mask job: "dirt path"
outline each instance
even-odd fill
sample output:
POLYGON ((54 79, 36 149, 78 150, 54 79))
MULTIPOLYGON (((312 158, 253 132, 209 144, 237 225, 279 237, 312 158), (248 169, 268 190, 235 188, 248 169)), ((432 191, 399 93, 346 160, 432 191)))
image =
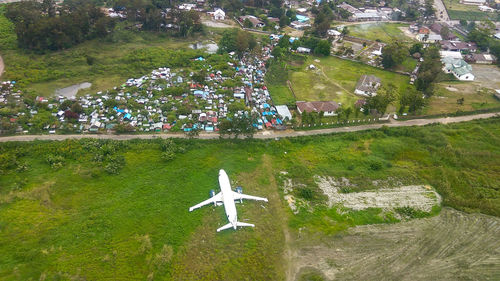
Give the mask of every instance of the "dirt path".
MULTIPOLYGON (((307 269, 311 269, 322 274, 328 280, 468 280, 497 280, 500 276, 500 242, 498 238, 500 234, 500 218, 478 214, 468 214, 449 208, 444 208, 439 216, 430 218, 414 220, 395 224, 369 225, 352 228, 345 234, 322 238, 320 243, 311 243, 299 249, 294 267, 295 271, 290 280, 298 280, 302 272, 307 269)), ((309 238, 304 237, 302 242, 307 243, 309 238)))
MULTIPOLYGON (((453 117, 447 117, 431 119, 416 119, 404 121, 397 121, 393 120, 389 123, 361 125, 357 126, 322 129, 303 131, 295 131, 291 130, 283 131, 262 131, 255 134, 253 138, 260 139, 270 139, 280 137, 295 137, 337 133, 354 132, 366 130, 378 129, 383 126, 392 127, 422 126, 436 123, 443 124, 447 124, 496 117, 500 117, 500 113, 487 113, 481 114, 453 117)), ((176 134, 172 133, 161 133, 157 134, 131 135, 96 134, 61 135, 20 135, 0 137, 0 142, 15 141, 51 140, 80 139, 86 138, 105 139, 123 140, 138 139, 169 138, 186 138, 187 136, 181 133, 176 134)), ((203 133, 198 136, 199 139, 216 139, 220 136, 215 133, 203 133)))
POLYGON ((4 71, 4 64, 3 59, 0 55, 0 77, 1 77, 4 71))

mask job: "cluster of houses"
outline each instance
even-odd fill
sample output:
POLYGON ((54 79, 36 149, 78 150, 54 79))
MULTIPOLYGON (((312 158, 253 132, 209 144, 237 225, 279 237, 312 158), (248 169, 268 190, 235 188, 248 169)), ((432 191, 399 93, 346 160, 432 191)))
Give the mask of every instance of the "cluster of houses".
POLYGON ((480 51, 475 42, 466 42, 462 41, 452 32, 453 28, 444 23, 434 23, 429 26, 419 26, 416 24, 411 25, 409 29, 411 32, 416 33, 417 40, 423 42, 425 46, 429 44, 439 44, 441 50, 440 53, 444 72, 453 74, 458 80, 465 81, 472 81, 476 78, 472 72, 472 66, 469 64, 492 64, 496 62, 497 58, 489 53, 480 51), (449 29, 445 32, 442 32, 444 28, 449 29))
MULTIPOLYGON (((111 90, 93 95, 74 97, 57 96, 49 98, 37 97, 34 105, 25 104, 29 116, 27 124, 19 124, 18 131, 28 133, 33 119, 37 116, 40 104, 44 104, 53 117, 51 124, 45 124, 43 129, 53 134, 59 129, 70 129, 76 132, 94 132, 112 130, 119 124, 127 126, 128 130, 143 132, 160 131, 183 131, 202 130, 208 132, 217 131, 221 119, 230 119, 244 115, 258 116, 253 126, 259 129, 284 129, 286 122, 293 117, 286 106, 274 106, 264 81, 266 71, 265 62, 270 56, 271 47, 265 46, 261 56, 247 55, 240 59, 234 54, 230 54, 231 60, 227 63, 234 71, 231 77, 224 76, 222 71, 215 68, 202 57, 195 58, 194 67, 207 75, 203 80, 192 78, 196 73, 180 69, 174 70, 166 67, 153 70, 150 74, 134 79, 129 79, 122 85, 111 90), (78 115, 60 106, 68 100, 80 105, 82 109, 78 115), (230 87, 222 86, 226 80, 235 81, 242 86, 230 87)), ((23 103, 23 94, 15 91, 15 82, 3 82, 0 97, 0 104, 5 105, 9 102, 23 103)), ((19 116, 12 116, 10 121, 16 123, 19 116)))

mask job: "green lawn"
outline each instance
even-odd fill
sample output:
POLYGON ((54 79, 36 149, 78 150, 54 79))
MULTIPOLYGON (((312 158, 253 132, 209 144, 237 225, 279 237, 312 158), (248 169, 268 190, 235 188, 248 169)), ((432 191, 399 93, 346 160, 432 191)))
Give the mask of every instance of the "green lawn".
POLYGON ((319 100, 326 101, 333 100, 347 105, 348 106, 352 104, 361 97, 354 94, 355 86, 359 78, 364 74, 371 74, 381 78, 383 85, 393 84, 401 91, 410 86, 409 83, 409 77, 363 64, 333 57, 328 57, 318 58, 310 56, 303 65, 294 68, 289 77, 298 100, 311 101, 319 100), (317 68, 312 70, 307 67, 312 64, 317 68))
POLYGON ((493 96, 493 91, 484 89, 477 91, 475 85, 468 82, 462 82, 457 81, 453 82, 442 82, 437 85, 436 90, 436 94, 430 99, 429 106, 425 108, 425 114, 433 115, 461 111, 470 111, 493 108, 500 108, 500 101, 493 96), (457 101, 462 98, 464 99, 463 104, 459 104, 457 101))
POLYGON ((406 27, 410 26, 406 24, 390 23, 369 23, 365 24, 360 24, 356 25, 348 26, 350 36, 368 39, 374 41, 379 40, 386 43, 389 43, 394 40, 413 41, 410 37, 406 36, 400 28, 401 27, 406 27))
POLYGON ((469 21, 476 21, 485 20, 489 19, 493 21, 498 21, 500 14, 496 12, 491 13, 483 12, 478 9, 478 6, 461 4, 459 0, 443 0, 448 12, 449 17, 453 20, 459 20, 463 19, 469 21))

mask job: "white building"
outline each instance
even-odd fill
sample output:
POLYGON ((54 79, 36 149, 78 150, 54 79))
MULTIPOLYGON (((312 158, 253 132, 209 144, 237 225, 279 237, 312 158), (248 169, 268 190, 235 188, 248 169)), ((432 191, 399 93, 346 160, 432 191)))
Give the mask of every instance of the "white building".
POLYGON ((215 9, 215 10, 212 15, 215 21, 216 20, 225 20, 225 13, 222 9, 218 9, 219 8, 215 9))
POLYGON ((275 106, 278 114, 284 119, 288 118, 288 120, 290 120, 292 119, 292 115, 287 106, 285 105, 277 105, 275 106))
POLYGON ((487 12, 493 12, 496 10, 488 6, 483 5, 479 5, 481 6, 478 6, 478 8, 480 11, 487 12))
POLYGON ((439 51, 441 58, 449 57, 455 59, 462 59, 463 57, 461 53, 462 52, 454 51, 439 51))
POLYGON ((311 51, 311 49, 303 47, 298 47, 297 50, 297 52, 302 53, 310 53, 311 51))
POLYGON ((475 77, 472 73, 472 67, 468 64, 462 59, 457 59, 450 57, 446 57, 442 59, 443 65, 444 63, 443 71, 447 73, 451 73, 458 79, 462 81, 472 81, 476 78, 475 77))
POLYGON ((482 5, 486 4, 486 0, 461 0, 461 3, 467 5, 482 5))
POLYGON ((341 38, 339 37, 343 34, 342 33, 334 29, 329 29, 327 32, 328 36, 333 38, 336 39, 341 38))

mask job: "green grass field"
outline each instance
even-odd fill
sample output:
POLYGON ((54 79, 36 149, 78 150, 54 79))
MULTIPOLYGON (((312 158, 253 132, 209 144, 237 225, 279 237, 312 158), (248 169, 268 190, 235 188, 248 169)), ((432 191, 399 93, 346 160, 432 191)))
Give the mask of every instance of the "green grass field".
POLYGON ((436 89, 436 93, 430 100, 429 106, 426 108, 425 113, 430 115, 461 111, 471 111, 492 108, 500 108, 500 101, 493 96, 493 91, 491 90, 483 89, 478 91, 476 85, 465 82, 455 81, 453 82, 442 82, 437 85, 436 89), (463 104, 459 104, 457 100, 464 98, 463 104))
POLYGON ((349 35, 356 37, 363 38, 374 41, 379 40, 382 42, 389 43, 394 40, 409 41, 416 41, 407 36, 406 36, 400 28, 402 27, 406 27, 410 26, 406 24, 390 23, 368 23, 366 24, 360 24, 356 25, 348 26, 349 31, 349 35))
POLYGON ((465 123, 411 128, 392 128, 356 133, 274 140, 212 140, 175 140, 174 145, 162 140, 105 141, 91 140, 69 140, 57 142, 1 143, 0 149, 0 280, 59 279, 122 280, 126 279, 173 280, 235 280, 247 276, 260 280, 283 280, 285 275, 285 242, 283 231, 287 226, 294 232, 298 230, 336 234, 353 225, 377 223, 395 223, 394 219, 380 217, 377 209, 339 214, 336 210, 325 208, 323 198, 312 180, 314 175, 345 177, 358 186, 353 192, 375 188, 372 180, 389 180, 406 184, 430 184, 443 196, 444 205, 471 212, 500 216, 500 149, 497 142, 500 137, 500 124, 498 118, 465 123), (214 229, 226 223, 223 208, 206 207, 191 213, 187 208, 206 198, 210 189, 217 189, 217 170, 225 168, 234 185, 242 185, 245 193, 269 197, 269 203, 247 202, 238 206, 240 220, 255 223, 257 227, 216 233, 214 229), (287 171, 290 178, 312 189, 311 210, 292 215, 282 197, 281 171, 287 171), (162 160, 162 148, 176 146, 176 157, 171 161, 162 160), (117 175, 108 165, 120 162, 117 175))
POLYGON ((449 16, 452 20, 459 20, 463 19, 469 21, 476 21, 485 20, 489 19, 493 21, 498 21, 500 14, 496 12, 491 13, 483 12, 478 9, 478 6, 461 4, 459 0, 443 0, 444 5, 445 5, 448 12, 449 16))
POLYGON ((333 100, 350 106, 357 100, 362 98, 354 94, 355 86, 359 78, 364 74, 372 74, 382 79, 382 85, 393 84, 401 91, 408 87, 409 77, 370 66, 364 64, 341 59, 334 57, 318 58, 312 57, 308 57, 304 64, 298 67, 295 67, 289 78, 298 100, 310 101, 321 100, 326 101, 333 100), (316 69, 313 70, 307 69, 310 64, 316 65, 316 69), (319 62, 314 60, 319 59, 319 62))

